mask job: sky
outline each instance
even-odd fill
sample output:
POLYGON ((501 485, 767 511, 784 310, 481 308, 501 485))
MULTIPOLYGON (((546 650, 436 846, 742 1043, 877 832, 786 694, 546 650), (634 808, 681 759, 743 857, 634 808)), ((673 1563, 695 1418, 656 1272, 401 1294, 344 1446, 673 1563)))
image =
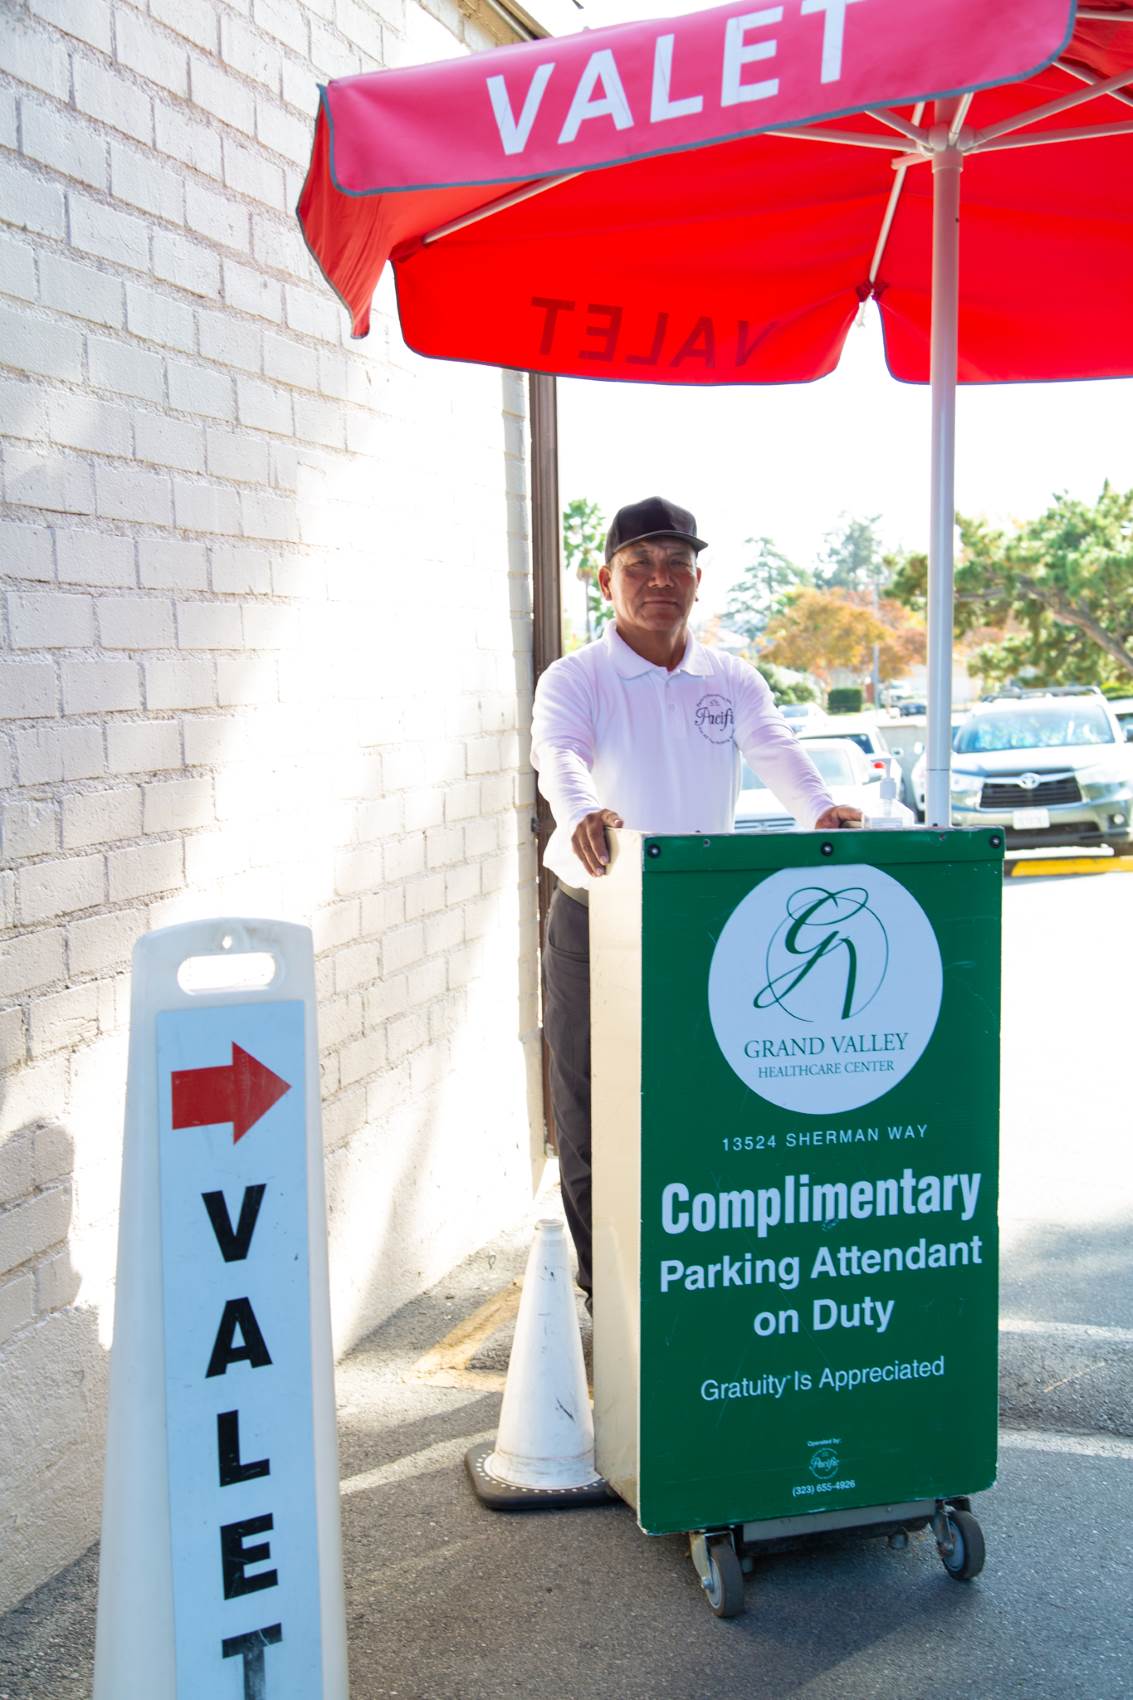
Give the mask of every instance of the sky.
MULTIPOLYGON (((563 504, 577 496, 596 501, 609 518, 621 504, 659 493, 691 510, 711 548, 703 556, 702 613, 717 612, 750 556, 744 540, 766 534, 791 558, 809 565, 843 516, 879 517, 878 531, 886 548, 926 549, 928 532, 930 416, 928 388, 896 383, 885 368, 877 314, 870 306, 866 322, 852 328, 839 369, 816 384, 705 389, 559 380, 560 490, 563 504)), ((962 387, 958 397, 956 493, 958 511, 1006 525, 1039 514, 1059 490, 1092 502, 1105 481, 1133 488, 1133 379, 1102 382, 962 387)))

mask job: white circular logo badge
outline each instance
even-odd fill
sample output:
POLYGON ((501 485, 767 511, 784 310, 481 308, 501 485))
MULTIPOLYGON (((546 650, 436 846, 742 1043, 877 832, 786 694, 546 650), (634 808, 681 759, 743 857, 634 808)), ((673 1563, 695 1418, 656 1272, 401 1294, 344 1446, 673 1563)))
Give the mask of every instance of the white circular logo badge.
POLYGON ((708 981, 709 1013, 717 1043, 731 1068, 752 1091, 783 1108, 807 1112, 852 1109, 871 1102, 896 1086, 918 1061, 934 1031, 939 1014, 943 981, 940 951, 933 928, 920 905, 900 883, 874 867, 851 864, 837 869, 783 870, 769 876, 738 905, 725 924, 713 954, 708 981))

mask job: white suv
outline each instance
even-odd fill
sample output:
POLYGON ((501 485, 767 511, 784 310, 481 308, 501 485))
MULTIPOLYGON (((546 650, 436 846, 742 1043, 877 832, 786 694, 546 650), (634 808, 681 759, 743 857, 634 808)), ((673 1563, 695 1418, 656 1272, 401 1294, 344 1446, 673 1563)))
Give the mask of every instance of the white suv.
POLYGON ((1009 847, 1028 848, 1049 845, 1109 845, 1119 853, 1133 853, 1133 752, 1113 711, 1096 687, 1063 688, 1040 691, 1012 691, 981 701, 952 735, 951 812, 956 826, 1003 827, 1009 847))

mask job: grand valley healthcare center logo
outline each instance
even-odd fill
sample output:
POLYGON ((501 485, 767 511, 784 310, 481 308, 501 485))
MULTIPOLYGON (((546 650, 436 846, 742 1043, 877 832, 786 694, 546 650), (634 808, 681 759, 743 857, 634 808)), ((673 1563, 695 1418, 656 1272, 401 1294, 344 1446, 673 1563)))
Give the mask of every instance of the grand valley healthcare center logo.
POLYGON ((929 918, 905 887, 884 872, 864 864, 818 870, 782 870, 767 877, 734 910, 720 934, 709 970, 708 1003, 714 1034, 727 1063, 752 1091, 783 1108, 808 1112, 857 1108, 885 1094, 905 1077, 927 1047, 939 1017, 943 980, 940 950, 929 918))

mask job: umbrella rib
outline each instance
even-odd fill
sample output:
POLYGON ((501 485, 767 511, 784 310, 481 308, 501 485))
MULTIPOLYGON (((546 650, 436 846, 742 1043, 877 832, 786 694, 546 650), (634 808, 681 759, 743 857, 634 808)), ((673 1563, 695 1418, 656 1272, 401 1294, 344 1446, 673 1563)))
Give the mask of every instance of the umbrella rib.
MULTIPOLYGON (((924 133, 916 119, 912 121, 905 120, 897 113, 879 108, 868 108, 868 115, 887 125, 913 141, 920 141, 924 139, 924 133)), ((923 102, 917 106, 916 111, 923 111, 923 102)))
POLYGON ((1112 23, 1133 23, 1133 11, 1115 12, 1094 8, 1087 8, 1079 7, 1076 16, 1078 21, 1086 20, 1101 21, 1112 23))
MULTIPOLYGON (((870 264, 868 279, 871 289, 875 286, 903 187, 908 163, 897 166, 878 237, 870 264)), ((926 104, 920 101, 914 110, 913 126, 920 124, 926 104)))
POLYGON ((770 137, 824 142, 839 145, 858 146, 895 152, 899 151, 904 144, 889 137, 863 132, 837 130, 800 126, 795 128, 769 129, 759 133, 770 137))
POLYGON ((871 289, 875 286, 904 183, 907 166, 901 166, 897 171, 892 185, 878 238, 869 268, 868 281, 871 289))
POLYGON ((969 91, 960 97, 949 128, 948 144, 951 148, 957 144, 966 119, 974 98, 974 91, 969 91))
POLYGON ((978 142, 965 152, 983 153, 1014 148, 1033 147, 1080 140, 1120 136, 1124 134, 1133 134, 1133 120, 1125 123, 1089 126, 1037 133, 1024 136, 1007 136, 984 143, 978 142))
POLYGON ((1029 125, 1125 87, 1133 81, 1133 69, 1126 69, 1115 76, 1074 91, 1042 105, 987 126, 972 137, 972 146, 978 146, 1029 125))
POLYGON ((445 237, 484 220, 500 212, 581 176, 584 172, 571 172, 526 185, 464 215, 458 217, 425 234, 421 239, 424 245, 429 245, 445 237))
MULTIPOLYGON (((1100 79, 1095 76, 1084 68, 1064 60, 1058 60, 1055 67, 1083 83, 1096 87, 1100 79)), ((1133 96, 1116 90, 1111 92, 1111 98, 1128 106, 1133 106, 1133 96)), ((1128 21, 1133 22, 1133 13, 1130 13, 1128 21)))

